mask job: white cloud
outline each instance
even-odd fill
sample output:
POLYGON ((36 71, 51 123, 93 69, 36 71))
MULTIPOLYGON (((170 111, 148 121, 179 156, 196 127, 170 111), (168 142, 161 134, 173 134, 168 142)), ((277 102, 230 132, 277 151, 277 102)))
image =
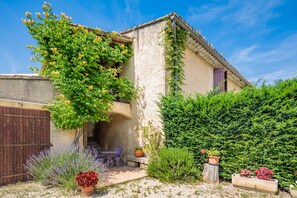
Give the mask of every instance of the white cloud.
POLYGON ((237 66, 239 70, 247 76, 249 80, 254 81, 258 80, 262 77, 270 83, 278 79, 283 79, 295 77, 297 76, 297 45, 296 47, 297 39, 297 33, 285 37, 285 38, 277 43, 273 43, 266 47, 266 49, 263 47, 252 45, 252 46, 241 49, 234 50, 233 54, 228 59, 230 63, 237 66))
POLYGON ((264 80, 266 84, 270 84, 277 80, 281 79, 283 80, 292 78, 297 77, 297 69, 296 71, 297 64, 296 64, 291 67, 286 69, 285 69, 277 71, 269 72, 271 73, 266 73, 262 75, 256 75, 250 78, 249 80, 254 83, 258 81, 259 79, 263 79, 264 80))
POLYGON ((268 1, 264 0, 254 0, 242 1, 230 0, 224 4, 217 4, 219 3, 204 5, 200 7, 190 7, 188 13, 188 20, 191 22, 207 23, 215 21, 219 21, 224 22, 227 27, 232 26, 239 26, 244 29, 250 28, 256 26, 265 26, 268 21, 275 18, 279 17, 279 14, 275 13, 274 9, 282 4, 282 0, 272 0, 268 1))

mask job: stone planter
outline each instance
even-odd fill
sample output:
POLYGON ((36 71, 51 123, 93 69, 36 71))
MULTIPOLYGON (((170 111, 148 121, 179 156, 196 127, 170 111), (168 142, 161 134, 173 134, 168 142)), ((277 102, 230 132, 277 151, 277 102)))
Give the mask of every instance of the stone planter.
POLYGON ((297 190, 294 190, 290 189, 290 193, 293 198, 297 198, 297 190))
POLYGON ((243 177, 238 174, 233 174, 232 177, 232 182, 233 186, 237 187, 259 191, 267 192, 275 194, 278 190, 278 180, 275 179, 271 180, 264 180, 258 179, 255 177, 243 177))

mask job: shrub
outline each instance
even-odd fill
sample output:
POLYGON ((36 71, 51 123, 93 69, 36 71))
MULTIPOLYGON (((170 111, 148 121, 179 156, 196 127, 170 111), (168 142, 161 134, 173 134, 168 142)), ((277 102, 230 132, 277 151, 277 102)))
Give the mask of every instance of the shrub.
POLYGON ((297 169, 297 143, 297 78, 289 80, 280 81, 273 85, 263 85, 259 87, 247 87, 238 93, 231 93, 229 92, 204 96, 198 95, 194 97, 174 96, 169 95, 162 98, 161 103, 161 114, 164 125, 163 129, 166 137, 166 147, 187 148, 190 152, 195 152, 195 159, 201 171, 206 155, 199 152, 202 148, 215 148, 219 150, 221 154, 220 165, 220 176, 224 179, 230 180, 232 174, 238 172, 244 168, 254 170, 259 167, 269 167, 275 172, 274 177, 279 180, 281 187, 287 187, 295 181, 297 177, 294 173, 297 169))
POLYGON ((93 171, 99 173, 100 181, 104 180, 106 175, 105 173, 106 169, 105 165, 95 159, 96 151, 90 149, 80 148, 73 146, 64 147, 50 150, 41 151, 38 155, 30 157, 25 164, 25 168, 30 178, 31 178, 35 181, 41 182, 45 185, 52 185, 61 187, 68 190, 73 189, 77 187, 75 180, 76 175, 80 172, 93 171))
POLYGON ((193 154, 184 149, 172 148, 164 148, 160 150, 159 155, 152 158, 149 162, 147 171, 148 175, 156 178, 161 181, 168 182, 192 182, 200 176, 200 173, 196 167, 194 160, 193 154))
POLYGON ((142 126, 139 128, 136 129, 139 130, 141 134, 142 140, 144 144, 144 150, 148 157, 152 158, 153 157, 157 155, 160 149, 164 147, 164 136, 161 130, 161 127, 159 126, 155 126, 152 121, 149 121, 147 125, 146 126, 142 126))

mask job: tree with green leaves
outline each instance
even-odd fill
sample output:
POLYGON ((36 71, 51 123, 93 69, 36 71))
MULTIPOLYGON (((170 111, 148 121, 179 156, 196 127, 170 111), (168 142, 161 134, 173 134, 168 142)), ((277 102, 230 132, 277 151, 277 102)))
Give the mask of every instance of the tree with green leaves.
POLYGON ((127 63, 132 55, 131 44, 123 44, 113 42, 113 39, 118 36, 116 32, 106 33, 97 28, 95 29, 86 28, 80 25, 73 25, 70 17, 63 13, 59 16, 52 12, 53 7, 49 3, 45 2, 42 8, 43 14, 37 12, 35 16, 26 11, 26 19, 22 19, 23 23, 27 26, 31 35, 37 42, 37 46, 29 46, 32 50, 33 60, 42 63, 41 68, 30 68, 42 76, 49 77, 52 81, 53 87, 61 93, 57 96, 51 105, 50 103, 47 107, 51 114, 52 121, 56 127, 64 130, 77 129, 78 132, 75 141, 77 143, 78 137, 81 135, 79 130, 83 125, 84 122, 93 121, 91 122, 106 121, 110 119, 107 112, 116 98, 122 98, 129 101, 135 97, 135 90, 132 82, 126 78, 118 77, 122 70, 122 64, 127 63))

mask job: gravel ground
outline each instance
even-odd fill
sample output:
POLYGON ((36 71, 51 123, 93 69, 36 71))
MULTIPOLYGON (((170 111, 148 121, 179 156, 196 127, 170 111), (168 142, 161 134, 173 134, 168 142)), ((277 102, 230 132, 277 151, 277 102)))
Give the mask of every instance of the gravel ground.
MULTIPOLYGON (((178 197, 185 198, 199 197, 214 198, 227 197, 234 198, 267 197, 279 197, 290 198, 289 194, 282 192, 278 195, 274 195, 239 189, 235 188, 229 183, 223 182, 219 184, 213 184, 199 183, 191 185, 187 184, 164 184, 155 179, 147 177, 142 179, 136 180, 98 190, 97 189, 92 197, 96 197, 113 198, 117 197, 130 198, 144 197, 153 198, 161 198, 178 197)), ((81 192, 67 192, 55 187, 53 188, 47 188, 37 183, 31 182, 24 183, 19 183, 0 187, 0 197, 8 198, 45 197, 82 197, 81 192)))

